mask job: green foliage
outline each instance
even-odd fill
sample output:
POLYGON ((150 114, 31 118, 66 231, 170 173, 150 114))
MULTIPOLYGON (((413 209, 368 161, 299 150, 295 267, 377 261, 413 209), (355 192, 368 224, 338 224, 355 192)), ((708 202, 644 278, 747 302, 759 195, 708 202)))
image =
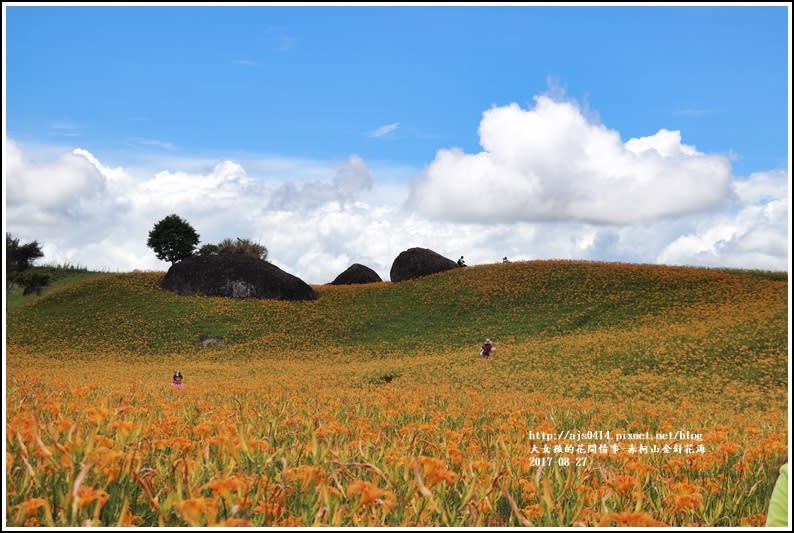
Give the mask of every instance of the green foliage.
POLYGON ((201 256, 217 255, 219 250, 218 246, 214 244, 205 244, 198 250, 197 254, 201 256))
POLYGON ((269 252, 265 246, 249 239, 243 239, 239 238, 233 239, 227 238, 217 244, 217 253, 222 254, 237 254, 244 255, 264 260, 266 260, 269 252))
POLYGON ((13 285, 19 283, 23 272, 30 268, 36 259, 44 256, 37 241, 33 241, 26 244, 20 244, 19 239, 12 236, 6 232, 6 284, 7 296, 13 285))
POLYGON ((40 294, 42 289, 50 283, 50 276, 46 274, 28 269, 19 275, 16 282, 20 284, 23 288, 23 295, 40 294))
POLYGON ((91 271, 86 268, 66 263, 61 265, 32 266, 25 274, 36 274, 48 277, 48 283, 39 290, 27 295, 23 294, 24 288, 20 283, 8 290, 7 309, 12 310, 21 305, 34 303, 52 291, 71 286, 91 278, 107 274, 91 271))
POLYGON ((62 277, 74 273, 87 273, 89 272, 88 268, 78 264, 74 264, 67 262, 57 264, 56 263, 43 265, 38 268, 46 269, 50 272, 62 277))
POLYGON ((192 255, 199 241, 199 236, 192 226, 176 214, 172 214, 159 221, 149 233, 147 244, 155 253, 159 259, 171 262, 173 264, 192 255))

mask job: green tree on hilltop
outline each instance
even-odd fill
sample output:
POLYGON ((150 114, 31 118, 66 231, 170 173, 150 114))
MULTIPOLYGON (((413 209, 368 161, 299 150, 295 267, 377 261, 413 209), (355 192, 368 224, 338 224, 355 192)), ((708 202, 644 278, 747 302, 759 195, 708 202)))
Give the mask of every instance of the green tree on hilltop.
POLYGON ((37 241, 33 241, 29 243, 20 245, 19 238, 15 238, 6 232, 6 265, 7 277, 10 278, 12 273, 17 273, 25 270, 30 267, 35 259, 43 257, 43 254, 37 241))
POLYGON ((192 255, 199 241, 199 236, 191 225, 174 213, 159 221, 149 233, 147 244, 155 253, 159 259, 171 262, 173 264, 192 255))

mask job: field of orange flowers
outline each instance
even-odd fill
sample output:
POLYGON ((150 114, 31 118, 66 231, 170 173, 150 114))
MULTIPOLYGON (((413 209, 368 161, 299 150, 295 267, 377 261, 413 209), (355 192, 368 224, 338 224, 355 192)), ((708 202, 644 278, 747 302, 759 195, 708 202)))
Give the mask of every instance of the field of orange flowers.
POLYGON ((244 302, 213 298, 182 298, 157 290, 158 274, 113 275, 54 293, 8 315, 5 492, 8 525, 77 526, 285 526, 292 525, 381 526, 762 525, 779 466, 787 460, 787 282, 753 276, 695 269, 556 262, 532 262, 465 269, 415 282, 357 287, 316 287, 321 297, 315 303, 244 302), (486 361, 476 353, 484 335, 496 340, 496 354, 486 361), (196 340, 208 334, 224 338, 220 345, 203 349, 196 340), (172 389, 169 376, 178 368, 185 375, 185 389, 172 389), (30 323, 40 321, 38 337, 30 323))

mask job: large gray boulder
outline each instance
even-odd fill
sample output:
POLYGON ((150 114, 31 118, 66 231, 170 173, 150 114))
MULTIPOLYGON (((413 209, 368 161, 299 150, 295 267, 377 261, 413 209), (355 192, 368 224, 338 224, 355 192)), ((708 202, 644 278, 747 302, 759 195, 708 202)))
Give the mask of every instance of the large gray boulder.
POLYGON ((170 268, 161 283, 161 287, 181 295, 226 296, 236 298, 257 298, 283 300, 312 300, 318 297, 310 286, 298 278, 261 259, 235 254, 221 254, 206 256, 194 256, 181 260, 170 268))
POLYGON ((397 256, 392 265, 390 272, 390 277, 392 282, 399 282, 448 270, 458 268, 457 263, 429 249, 416 247, 402 252, 397 256))
POLYGON ((361 284, 379 282, 383 281, 375 271, 368 267, 357 263, 355 263, 335 278, 330 284, 335 285, 361 284))

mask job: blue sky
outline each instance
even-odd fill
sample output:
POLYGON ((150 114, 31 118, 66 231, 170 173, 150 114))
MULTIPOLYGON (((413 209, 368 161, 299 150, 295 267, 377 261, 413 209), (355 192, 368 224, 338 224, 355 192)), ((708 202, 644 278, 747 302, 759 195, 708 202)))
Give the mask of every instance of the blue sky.
MULTIPOLYGON (((680 132, 679 143, 730 163, 725 180, 740 182, 755 174, 773 172, 788 184, 789 108, 789 11, 787 7, 171 7, 4 7, 6 14, 5 110, 6 140, 13 142, 22 162, 7 178, 32 179, 25 169, 57 164, 57 157, 79 148, 108 168, 125 169, 131 182, 151 182, 159 171, 209 176, 222 160, 240 165, 247 179, 262 186, 263 203, 280 187, 309 199, 316 209, 348 168, 363 169, 358 200, 373 209, 400 192, 386 187, 402 185, 414 208, 404 216, 467 226, 474 233, 509 223, 516 234, 541 232, 550 215, 538 209, 511 208, 512 217, 484 217, 477 213, 450 213, 418 193, 456 196, 449 188, 455 176, 439 177, 441 152, 456 147, 464 152, 457 172, 468 173, 481 146, 484 112, 518 104, 515 114, 531 112, 544 94, 558 103, 571 102, 588 124, 614 132, 622 142, 652 136, 661 130, 680 132)), ((555 229, 570 221, 581 225, 577 242, 624 239, 624 251, 591 255, 549 248, 548 254, 612 260, 661 261, 665 247, 685 235, 703 236, 710 223, 692 218, 695 213, 739 213, 745 204, 723 204, 711 198, 683 213, 662 210, 651 219, 669 221, 657 250, 631 254, 628 224, 650 224, 648 217, 603 218, 601 207, 554 217, 555 229)), ((516 173, 545 184, 588 179, 587 174, 541 175, 549 168, 536 162, 516 163, 516 173)), ((64 235, 52 234, 52 258, 89 262, 64 235)), ((36 224, 6 217, 7 228, 46 241, 44 215, 36 224)), ((134 267, 130 259, 102 262, 107 269, 134 267)), ((384 270, 393 251, 382 256, 365 255, 384 270)), ((354 260, 353 253, 337 251, 335 265, 354 260)), ((100 169, 105 181, 84 190, 107 189, 112 179, 100 169)), ((779 259, 747 263, 786 267, 779 259)), ((298 256, 282 264, 301 270, 298 256)), ((504 247, 521 256, 519 243, 504 247)), ((193 207, 175 200, 172 209, 193 207)), ((238 230, 250 231, 262 218, 238 230)), ((715 176, 714 187, 727 186, 715 176)), ((576 141, 562 135, 562 145, 576 141)))
POLYGON ((271 7, 69 7, 11 8, 8 12, 8 134, 21 140, 50 136, 53 124, 72 125, 84 140, 99 149, 114 149, 130 138, 161 140, 186 153, 253 151, 295 156, 336 157, 353 152, 364 158, 427 164, 440 146, 460 146, 468 151, 478 149, 476 125, 483 110, 493 105, 530 103, 533 96, 547 90, 550 76, 573 97, 587 102, 603 121, 629 138, 656 128, 682 129, 688 142, 705 151, 736 152, 735 170, 740 174, 785 164, 787 155, 787 12, 786 8, 706 7, 671 8, 569 7, 390 7, 283 8, 271 7), (377 142, 366 135, 381 125, 400 122, 390 142, 377 142))

